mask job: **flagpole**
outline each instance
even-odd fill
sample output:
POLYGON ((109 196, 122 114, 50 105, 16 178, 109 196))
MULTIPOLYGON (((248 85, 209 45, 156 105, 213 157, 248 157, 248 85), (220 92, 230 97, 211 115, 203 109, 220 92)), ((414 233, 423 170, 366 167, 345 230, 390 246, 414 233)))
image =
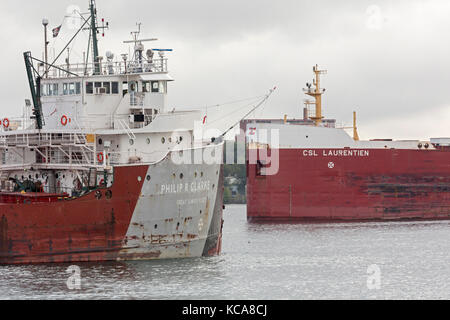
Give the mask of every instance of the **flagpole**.
POLYGON ((47 78, 48 78, 47 66, 48 64, 48 46, 47 31, 47 27, 49 23, 48 19, 46 19, 44 18, 42 22, 42 23, 44 27, 44 31, 45 49, 45 70, 44 77, 47 78))

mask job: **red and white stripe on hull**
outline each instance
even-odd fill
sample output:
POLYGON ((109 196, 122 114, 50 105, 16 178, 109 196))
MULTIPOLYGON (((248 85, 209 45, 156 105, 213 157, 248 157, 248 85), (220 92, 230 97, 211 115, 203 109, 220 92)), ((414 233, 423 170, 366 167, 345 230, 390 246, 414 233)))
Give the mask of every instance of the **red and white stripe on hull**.
MULTIPOLYGON (((155 259, 219 255, 221 248, 223 209, 223 165, 191 165, 179 166, 172 163, 169 157, 154 165, 119 166, 114 168, 114 184, 109 188, 99 189, 102 195, 100 199, 92 192, 80 198, 49 203, 13 204, 0 203, 0 264, 68 263, 81 262, 155 259), (189 191, 184 194, 161 194, 161 185, 165 184, 172 190, 173 179, 179 178, 182 172, 185 183, 189 183, 189 191), (105 195, 108 189, 112 194, 111 199, 105 195), (191 206, 182 206, 185 202, 195 204, 191 206)), ((223 145, 215 146, 222 155, 223 145)))
MULTIPOLYGON (((436 149, 431 145, 426 149, 418 147, 418 141, 353 141, 344 130, 307 126, 263 124, 251 124, 258 130, 278 130, 276 134, 280 137, 280 148, 269 147, 269 153, 261 149, 249 147, 248 156, 262 160, 259 164, 248 163, 248 219, 254 221, 355 221, 421 219, 450 219, 450 149, 436 149), (275 175, 264 175, 264 164, 275 160, 279 158, 278 169, 275 175)), ((262 142, 256 137, 246 138, 255 144, 262 142)), ((262 144, 272 146, 269 138, 262 144)))

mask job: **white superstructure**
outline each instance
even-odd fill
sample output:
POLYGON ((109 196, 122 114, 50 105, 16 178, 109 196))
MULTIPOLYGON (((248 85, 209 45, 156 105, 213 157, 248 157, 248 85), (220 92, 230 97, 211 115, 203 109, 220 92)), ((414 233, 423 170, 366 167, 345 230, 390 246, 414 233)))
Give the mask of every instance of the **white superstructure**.
MULTIPOLYGON (((72 195, 75 186, 77 190, 90 187, 97 183, 109 185, 113 182, 107 179, 115 165, 120 165, 159 162, 170 152, 202 147, 203 142, 194 142, 194 128, 196 121, 200 124, 203 117, 201 111, 181 111, 169 110, 167 103, 168 86, 174 79, 169 75, 167 54, 171 49, 146 49, 145 44, 158 39, 139 39, 140 25, 139 32, 132 32, 133 40, 124 42, 134 44, 134 56, 121 55, 118 62, 113 53, 106 52, 106 59, 98 55, 98 49, 94 40, 93 63, 68 63, 59 66, 35 59, 28 53, 24 53, 33 99, 33 105, 28 101, 23 119, 0 119, 0 162, 3 181, 14 180, 20 184, 40 186, 27 190, 51 192, 66 191, 72 195), (97 178, 92 178, 92 170, 97 178)), ((92 9, 91 36, 97 34, 96 11, 92 9)), ((8 184, 2 183, 3 187, 8 188, 8 184)))

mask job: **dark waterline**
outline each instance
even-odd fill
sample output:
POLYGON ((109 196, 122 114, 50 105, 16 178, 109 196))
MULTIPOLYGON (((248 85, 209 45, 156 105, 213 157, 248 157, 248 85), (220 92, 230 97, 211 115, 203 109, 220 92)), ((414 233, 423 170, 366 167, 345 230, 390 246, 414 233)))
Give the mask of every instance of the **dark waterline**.
POLYGON ((0 299, 237 299, 450 299, 450 222, 403 222, 324 224, 249 224, 246 220, 246 206, 227 206, 225 214, 223 253, 220 257, 165 261, 90 264, 80 264, 82 280, 80 290, 70 291, 65 284, 70 275, 66 271, 69 265, 0 266, 0 299), (375 265, 381 270, 380 290, 368 290, 368 267, 375 265))

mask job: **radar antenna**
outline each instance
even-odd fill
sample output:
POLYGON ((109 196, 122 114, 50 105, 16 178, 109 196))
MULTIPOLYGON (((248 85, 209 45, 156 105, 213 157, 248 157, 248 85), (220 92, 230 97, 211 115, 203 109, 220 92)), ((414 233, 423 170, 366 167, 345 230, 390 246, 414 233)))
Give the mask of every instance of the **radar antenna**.
MULTIPOLYGON (((136 31, 131 32, 131 33, 133 40, 124 41, 123 43, 128 44, 134 43, 134 58, 133 60, 139 62, 137 63, 142 63, 144 47, 143 42, 157 41, 159 39, 155 38, 143 39, 139 39, 139 36, 141 32, 141 29, 142 23, 136 23, 137 27, 138 25, 138 30, 136 31)), ((153 57, 150 52, 146 55, 148 56, 150 55, 153 57)))

